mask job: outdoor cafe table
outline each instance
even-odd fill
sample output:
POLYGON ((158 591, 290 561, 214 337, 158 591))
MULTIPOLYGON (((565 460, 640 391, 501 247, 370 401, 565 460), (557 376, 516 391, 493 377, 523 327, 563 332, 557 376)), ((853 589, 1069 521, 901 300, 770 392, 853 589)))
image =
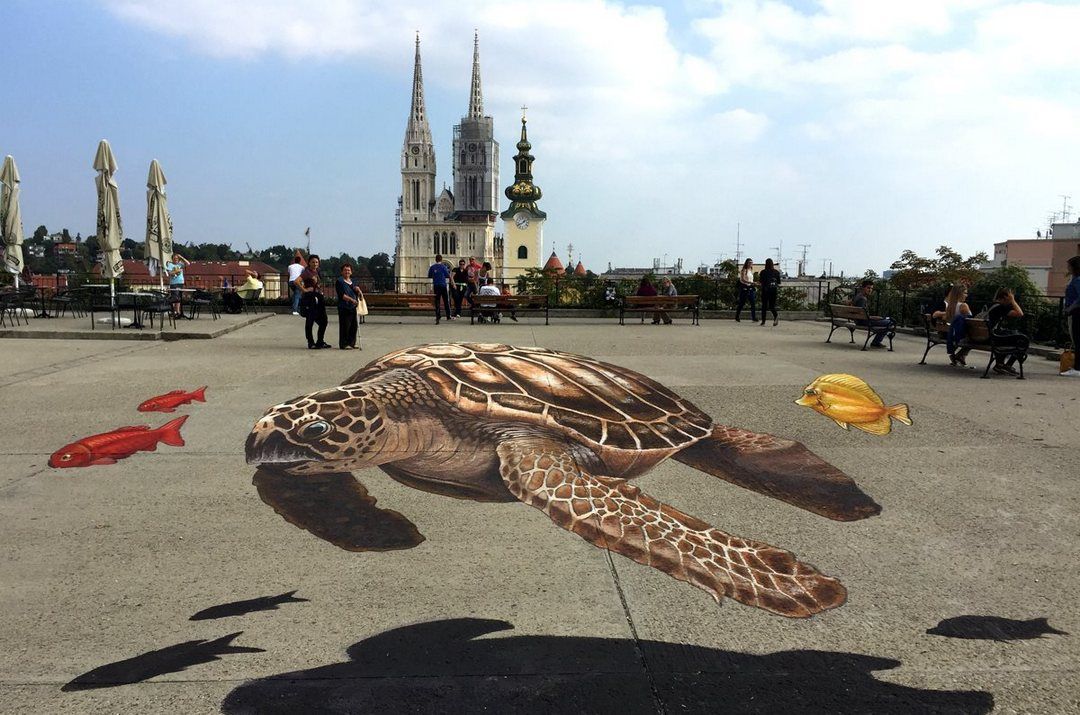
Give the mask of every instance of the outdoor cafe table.
MULTIPOLYGON (((145 328, 144 324, 139 321, 139 298, 145 297, 150 299, 154 295, 150 293, 133 291, 118 292, 116 296, 124 296, 131 297, 131 307, 133 311, 133 318, 130 325, 124 327, 139 329, 145 328)), ((118 307, 123 307, 118 304, 118 307)))
POLYGON ((43 286, 36 286, 39 293, 40 299, 41 312, 35 317, 40 318, 50 318, 54 317, 47 313, 46 307, 45 296, 46 286, 42 285, 43 286))
MULTIPOLYGON (((183 314, 183 301, 181 300, 181 310, 178 317, 189 320, 194 320, 194 304, 189 303, 191 306, 191 316, 183 314)), ((170 286, 168 290, 183 293, 193 293, 197 290, 193 288, 181 288, 170 286)))
MULTIPOLYGON (((109 284, 83 284, 79 286, 78 285, 78 289, 88 289, 92 290, 103 289, 110 289, 112 286, 109 284)), ((94 328, 93 317, 93 311, 91 311, 91 327, 94 328)))

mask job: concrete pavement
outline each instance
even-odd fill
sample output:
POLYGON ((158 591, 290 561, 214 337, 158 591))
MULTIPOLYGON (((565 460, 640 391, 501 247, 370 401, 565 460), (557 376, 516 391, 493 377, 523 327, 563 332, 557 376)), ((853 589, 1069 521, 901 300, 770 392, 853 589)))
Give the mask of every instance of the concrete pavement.
POLYGON ((1 374, 0 491, 0 712, 337 712, 523 710, 582 712, 1021 712, 1080 712, 1077 635, 1056 635, 1006 642, 927 635, 941 620, 970 614, 1022 620, 1046 617, 1053 628, 1078 634, 1080 504, 1075 427, 1080 407, 1080 381, 1056 376, 1056 363, 1032 358, 1025 382, 950 369, 941 351, 918 367, 924 341, 900 335, 894 353, 823 343, 827 327, 804 321, 771 327, 706 320, 702 327, 618 325, 612 320, 535 320, 500 325, 432 324, 417 318, 374 318, 359 330, 364 351, 306 350, 300 318, 278 315, 212 340, 126 343, 29 339, 0 341, 7 369, 1 374), (796 439, 847 472, 884 507, 881 516, 855 523, 831 522, 668 460, 636 482, 643 490, 728 532, 785 547, 848 587, 848 604, 808 620, 788 620, 729 601, 717 605, 702 591, 589 545, 525 505, 464 502, 407 488, 374 469, 357 474, 381 506, 407 515, 427 538, 414 550, 350 554, 293 527, 260 501, 243 458, 243 438, 268 405, 335 384, 369 360, 399 347, 445 339, 537 345, 588 355, 642 372, 696 403, 719 422, 796 439), (141 400, 170 390, 205 385, 208 402, 183 406, 185 446, 138 453, 113 465, 58 471, 45 463, 61 445, 124 425, 159 425, 176 416, 134 411, 141 400), (890 403, 908 402, 915 422, 882 438, 847 430, 792 402, 815 376, 841 372, 856 374, 890 403), (188 620, 207 607, 293 592, 305 600, 214 619, 188 620))

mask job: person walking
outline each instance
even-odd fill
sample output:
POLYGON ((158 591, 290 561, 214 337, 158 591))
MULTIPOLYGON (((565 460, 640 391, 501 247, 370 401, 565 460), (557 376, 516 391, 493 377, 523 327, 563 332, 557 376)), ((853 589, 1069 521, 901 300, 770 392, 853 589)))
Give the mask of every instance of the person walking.
POLYGON ((468 273, 465 259, 460 259, 457 267, 451 273, 451 289, 453 301, 453 316, 457 318, 461 316, 461 306, 467 291, 468 279, 468 273))
POLYGON ((1077 361, 1080 345, 1080 254, 1069 259, 1067 263, 1072 280, 1066 285, 1064 311, 1068 323, 1070 338, 1073 350, 1073 367, 1059 374, 1068 377, 1080 377, 1080 365, 1077 361))
POLYGON ((762 318, 760 325, 765 326, 767 312, 771 311, 774 319, 773 326, 778 325, 778 317, 777 306, 778 292, 781 280, 781 274, 774 266, 773 259, 767 258, 765 267, 759 274, 758 278, 761 285, 761 306, 762 318))
POLYGON ((307 262, 307 268, 303 270, 296 283, 303 293, 302 302, 305 318, 305 333, 309 349, 323 349, 333 347, 324 340, 328 320, 325 307, 325 300, 321 286, 321 277, 319 272, 320 258, 316 255, 310 255, 307 262), (318 325, 317 339, 313 338, 313 325, 318 325))
POLYGON ((428 277, 433 281, 435 317, 435 323, 440 324, 440 300, 444 307, 447 320, 454 320, 450 309, 449 290, 450 272, 443 260, 442 254, 436 254, 434 263, 429 267, 428 277))
POLYGON ((302 290, 297 287, 296 281, 300 276, 304 269, 303 260, 300 255, 295 255, 292 263, 288 267, 288 279, 292 301, 292 315, 300 315, 299 310, 300 301, 302 294, 302 290))
POLYGON ((756 322, 756 296, 754 280, 753 263, 752 258, 747 258, 744 263, 739 275, 739 291, 735 319, 736 322, 741 322, 741 312, 744 306, 748 303, 750 308, 752 320, 756 322))

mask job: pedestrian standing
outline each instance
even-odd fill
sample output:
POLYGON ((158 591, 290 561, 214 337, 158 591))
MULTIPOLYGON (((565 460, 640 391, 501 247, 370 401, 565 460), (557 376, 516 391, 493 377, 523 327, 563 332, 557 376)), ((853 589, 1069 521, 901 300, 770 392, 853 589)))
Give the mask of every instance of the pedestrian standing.
POLYGON ((454 310, 453 314, 455 318, 461 316, 461 306, 467 290, 468 280, 468 271, 466 267, 466 260, 460 259, 458 265, 451 273, 451 288, 454 306, 454 310))
POLYGON ((765 326, 767 312, 771 310, 774 319, 773 326, 778 325, 777 299, 781 278, 780 272, 775 268, 773 259, 766 259, 765 268, 760 272, 758 277, 761 288, 761 306, 762 318, 760 325, 765 326))
POLYGON ((1067 264, 1072 278, 1066 287, 1064 309, 1068 322, 1069 330, 1073 351, 1073 364, 1071 368, 1059 374, 1063 376, 1074 377, 1080 377, 1080 366, 1077 362, 1077 356, 1080 352, 1080 311, 1080 256, 1074 256, 1068 260, 1067 264))
POLYGON ((191 262, 177 252, 172 255, 171 260, 165 263, 165 270, 169 276, 170 296, 173 318, 182 318, 184 316, 181 310, 181 304, 182 290, 185 284, 184 269, 191 262))
POLYGON ((359 303, 359 292, 352 280, 352 266, 346 262, 341 268, 341 274, 335 284, 338 302, 337 306, 339 326, 339 349, 358 349, 357 340, 357 310, 359 303))
POLYGON ((312 254, 308 259, 306 268, 301 274, 296 283, 303 293, 301 303, 305 317, 305 333, 309 349, 323 349, 333 347, 325 342, 324 338, 328 320, 325 307, 325 300, 322 290, 319 270, 320 264, 320 257, 312 254), (318 325, 317 340, 313 335, 312 327, 318 325))
POLYGON ((741 322, 741 312, 745 304, 749 303, 752 320, 756 322, 756 311, 755 302, 756 298, 754 282, 753 262, 751 258, 747 258, 743 265, 739 275, 739 291, 735 319, 736 322, 741 322))
POLYGON ((470 256, 469 261, 466 267, 467 277, 465 298, 469 303, 471 309, 475 304, 474 296, 478 294, 479 290, 479 274, 482 267, 476 260, 474 256, 470 256))
POLYGON ((447 320, 453 320, 450 308, 449 291, 450 272, 443 260, 442 254, 436 254, 435 263, 430 266, 428 276, 433 282, 435 318, 436 325, 440 323, 440 300, 444 307, 447 320))
POLYGON ((292 300, 292 315, 299 315, 299 308, 302 290, 297 287, 296 281, 300 276, 304 269, 303 260, 300 255, 295 255, 292 263, 288 267, 288 279, 292 300))

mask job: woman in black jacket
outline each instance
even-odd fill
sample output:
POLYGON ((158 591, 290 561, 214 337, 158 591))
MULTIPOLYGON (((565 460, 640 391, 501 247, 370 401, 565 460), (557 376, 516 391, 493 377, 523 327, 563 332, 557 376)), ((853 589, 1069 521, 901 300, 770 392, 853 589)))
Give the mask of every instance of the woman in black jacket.
POLYGON ((760 325, 764 326, 766 322, 766 312, 771 310, 774 319, 773 323, 775 327, 778 323, 777 300, 779 287, 781 280, 780 272, 775 268, 773 259, 766 259, 765 268, 759 273, 758 278, 761 285, 761 304, 762 318, 760 325))

